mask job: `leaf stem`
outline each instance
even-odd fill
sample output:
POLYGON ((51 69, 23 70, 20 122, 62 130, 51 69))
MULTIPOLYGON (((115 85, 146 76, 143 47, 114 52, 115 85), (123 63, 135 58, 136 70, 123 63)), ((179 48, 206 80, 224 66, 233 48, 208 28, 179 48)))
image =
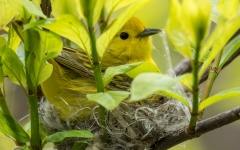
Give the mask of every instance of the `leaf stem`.
MULTIPOLYGON (((98 55, 96 45, 96 37, 94 32, 94 28, 93 27, 89 27, 89 31, 91 40, 92 53, 93 63, 93 69, 96 83, 97 91, 98 92, 104 92, 104 87, 102 77, 101 68, 101 64, 100 64, 98 55)), ((105 120, 106 114, 106 110, 103 106, 99 105, 100 117, 100 122, 103 127, 103 133, 104 141, 107 141, 108 137, 108 136, 106 128, 106 124, 105 120)))
POLYGON ((192 109, 191 116, 189 124, 188 130, 187 130, 189 134, 194 134, 195 132, 196 122, 197 124, 198 112, 199 103, 198 94, 199 90, 198 85, 199 85, 198 74, 199 65, 197 64, 200 62, 198 62, 200 47, 200 43, 198 43, 196 47, 196 50, 195 57, 192 63, 193 73, 193 85, 192 89, 193 93, 193 98, 192 109))
MULTIPOLYGON (((219 65, 222 55, 223 50, 222 49, 216 57, 214 61, 212 66, 210 68, 208 79, 207 78, 206 84, 204 88, 204 89, 201 99, 200 103, 204 101, 207 97, 208 98, 212 88, 213 84, 215 81, 215 80, 217 77, 220 71, 219 69, 219 65)), ((202 118, 203 112, 204 111, 200 112, 200 118, 202 118)))
POLYGON ((35 150, 40 150, 41 145, 40 141, 39 128, 39 123, 38 108, 37 97, 36 93, 33 93, 29 92, 28 97, 27 95, 30 107, 30 111, 31 127, 31 147, 35 150))
MULTIPOLYGON (((30 52, 25 49, 24 53, 25 57, 25 66, 27 83, 28 91, 26 96, 27 96, 29 104, 30 111, 30 115, 31 131, 31 146, 33 150, 40 150, 41 146, 40 136, 39 131, 39 123, 38 108, 37 91, 37 87, 34 87, 30 77, 31 72, 26 71, 28 70, 27 66, 28 67, 27 63, 30 52)), ((27 32, 25 33, 30 35, 28 31, 24 31, 27 32)))

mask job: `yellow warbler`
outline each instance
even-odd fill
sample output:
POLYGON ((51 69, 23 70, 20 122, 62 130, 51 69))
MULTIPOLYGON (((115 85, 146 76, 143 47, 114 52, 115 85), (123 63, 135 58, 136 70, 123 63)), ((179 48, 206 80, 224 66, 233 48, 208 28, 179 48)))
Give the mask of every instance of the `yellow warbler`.
MULTIPOLYGON (((89 59, 86 54, 83 50, 76 50, 76 51, 66 48, 65 47, 65 52, 61 55, 55 59, 49 61, 53 66, 53 72, 50 78, 40 85, 45 96, 55 108, 59 114, 60 118, 64 120, 85 119, 92 112, 92 108, 98 105, 94 102, 87 100, 86 95, 87 94, 96 92, 96 90, 93 72, 91 69, 91 64, 89 59)), ((155 65, 154 61, 152 59, 151 55, 152 51, 152 47, 151 40, 149 36, 161 31, 158 29, 149 29, 138 19, 132 16, 129 20, 116 35, 111 42, 102 60, 103 72, 107 67, 120 65, 138 62, 149 62, 155 65)), ((124 78, 120 80, 124 81, 124 78)))

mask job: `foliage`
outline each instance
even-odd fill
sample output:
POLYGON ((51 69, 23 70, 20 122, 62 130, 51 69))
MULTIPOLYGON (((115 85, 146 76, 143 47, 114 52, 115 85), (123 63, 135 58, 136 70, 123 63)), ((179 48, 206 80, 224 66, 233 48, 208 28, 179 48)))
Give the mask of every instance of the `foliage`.
MULTIPOLYGON (((239 41, 240 35, 228 42, 232 36, 239 28, 240 21, 239 4, 238 0, 227 1, 221 0, 217 5, 219 14, 215 19, 217 26, 210 35, 211 7, 211 3, 207 0, 183 0, 181 4, 178 0, 171 0, 169 19, 166 28, 171 43, 175 50, 191 61, 193 72, 176 78, 170 77, 161 73, 160 69, 143 62, 112 67, 108 68, 102 78, 100 60, 104 55, 111 41, 116 34, 134 13, 151 1, 149 0, 105 0, 95 0, 87 1, 83 0, 67 1, 57 1, 51 0, 52 4, 52 13, 55 18, 48 18, 41 10, 39 0, 0 0, 1 15, 0 28, 8 32, 8 39, 0 37, 0 83, 4 90, 3 78, 7 76, 12 82, 20 85, 28 98, 30 107, 31 134, 30 137, 12 117, 5 103, 5 92, 1 93, 0 114, 0 122, 1 126, 0 131, 24 147, 30 140, 32 149, 41 149, 48 142, 59 142, 69 137, 92 138, 93 136, 91 132, 86 130, 59 132, 49 136, 40 144, 38 111, 37 104, 37 87, 51 75, 53 66, 46 61, 58 56, 63 46, 61 36, 75 43, 85 51, 92 62, 98 93, 88 94, 87 97, 90 101, 96 102, 108 110, 113 110, 124 100, 129 97, 130 93, 121 91, 108 91, 104 93, 104 87, 108 85, 115 75, 124 74, 134 78, 131 87, 131 98, 127 101, 138 101, 148 97, 155 92, 167 97, 172 97, 186 105, 189 110, 193 114, 198 114, 211 105, 231 97, 240 97, 239 88, 231 89, 224 91, 210 97, 207 93, 202 95, 201 103, 199 97, 200 94, 198 88, 200 78, 209 67, 214 59, 214 67, 217 71, 210 73, 209 78, 209 83, 205 88, 208 94, 211 90, 212 84, 223 66, 240 46, 239 41), (175 90, 173 86, 180 82, 188 88, 194 98, 192 103, 183 95, 175 90), (109 23, 109 19, 114 12, 127 6, 123 13, 119 15, 112 25, 103 33, 104 29, 109 23), (23 59, 16 54, 17 48, 24 45, 23 59), (102 32, 96 40, 95 30, 98 24, 102 32), (142 73, 144 72, 159 72, 157 73, 142 73), (99 20, 104 19, 103 25, 99 20), (9 28, 5 25, 10 24, 9 28)), ((198 116, 192 115, 189 125, 189 133, 194 132, 198 116)), ((103 117, 101 123, 104 130, 105 110, 100 108, 100 113, 103 117)), ((76 147, 87 146, 80 142, 76 147)))

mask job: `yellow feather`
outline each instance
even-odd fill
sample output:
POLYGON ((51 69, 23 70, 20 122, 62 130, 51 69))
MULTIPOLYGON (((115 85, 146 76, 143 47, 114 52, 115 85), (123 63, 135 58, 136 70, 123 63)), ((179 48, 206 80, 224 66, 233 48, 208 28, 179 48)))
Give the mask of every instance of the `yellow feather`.
MULTIPOLYGON (((87 100, 86 95, 90 93, 95 93, 96 91, 95 83, 90 61, 84 51, 79 50, 68 54, 66 51, 63 55, 58 57, 54 60, 49 61, 53 66, 53 72, 50 78, 40 85, 45 96, 55 108, 59 114, 60 118, 64 120, 84 119, 90 115, 93 109, 97 104, 94 102, 87 100)), ((153 61, 151 56, 152 50, 151 38, 149 36, 157 33, 161 30, 152 29, 153 33, 146 31, 146 27, 139 19, 132 17, 122 28, 116 35, 111 42, 108 49, 105 54, 102 60, 103 69, 106 69, 107 67, 120 65, 138 62, 149 62, 155 65, 154 61, 153 61), (128 34, 128 38, 124 39, 121 38, 123 32, 128 34)), ((115 85, 116 89, 121 89, 125 90, 129 87, 131 80, 126 76, 116 76, 114 81, 109 84, 108 88, 112 89, 110 84, 115 85)))

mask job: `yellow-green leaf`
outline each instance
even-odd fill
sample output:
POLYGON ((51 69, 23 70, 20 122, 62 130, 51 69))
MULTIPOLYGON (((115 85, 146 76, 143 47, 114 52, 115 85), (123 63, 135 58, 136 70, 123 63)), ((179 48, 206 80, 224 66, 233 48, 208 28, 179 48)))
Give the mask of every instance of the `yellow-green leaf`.
MULTIPOLYGON (((220 51, 221 51, 228 41, 232 36, 239 28, 240 20, 240 15, 238 15, 238 17, 230 22, 225 22, 218 24, 214 32, 209 39, 212 43, 213 45, 213 46, 209 55, 207 58, 207 59, 203 64, 200 70, 199 75, 200 76, 204 75, 203 74, 210 65, 213 60, 220 51), (215 42, 214 44, 213 42, 214 40, 215 42)), ((202 48, 206 48, 205 46, 202 48)))
POLYGON ((23 129, 11 116, 5 115, 0 111, 0 131, 12 139, 15 140, 20 143, 25 143, 30 141, 30 137, 28 135, 23 129))
POLYGON ((223 66, 227 61, 240 47, 240 35, 238 35, 238 36, 228 43, 224 49, 223 54, 220 61, 219 68, 221 69, 223 66))
POLYGON ((79 16, 77 10, 76 4, 75 1, 71 0, 51 0, 52 12, 54 16, 55 17, 65 14, 71 14, 77 17, 79 16))
POLYGON ((36 7, 31 1, 27 0, 19 0, 19 1, 22 5, 29 13, 43 18, 47 18, 43 13, 39 6, 36 7))
POLYGON ((50 30, 62 36, 67 38, 72 41, 78 45, 84 50, 86 51, 89 56, 90 56, 91 52, 90 38, 88 32, 85 27, 83 23, 76 17, 72 15, 68 14, 64 14, 66 15, 63 15, 56 17, 52 24, 45 24, 41 25, 41 26, 50 30))
POLYGON ((133 101, 141 100, 156 92, 163 90, 169 89, 170 88, 177 83, 180 79, 180 77, 175 78, 165 75, 157 73, 145 73, 141 74, 134 79, 131 85, 131 96, 130 100, 133 101))
POLYGON ((104 107, 108 110, 113 110, 117 107, 118 107, 119 104, 128 97, 130 93, 129 92, 121 91, 108 91, 104 93, 87 94, 87 96, 88 100, 97 102, 98 103, 104 107))
POLYGON ((208 98, 201 103, 200 102, 199 111, 201 111, 207 107, 211 105, 221 101, 224 100, 231 98, 240 97, 240 89, 239 87, 237 88, 229 89, 221 92, 208 98))
POLYGON ((50 142, 55 143, 60 142, 67 138, 92 138, 93 136, 93 134, 88 130, 71 130, 67 131, 57 132, 49 136, 48 137, 47 139, 43 141, 42 146, 43 149, 44 145, 50 142))
POLYGON ((189 73, 186 74, 182 77, 180 81, 188 90, 192 92, 193 80, 193 75, 189 73))
POLYGON ((7 0, 0 0, 0 11, 1 9, 0 18, 0 30, 2 30, 13 18, 16 13, 17 12, 13 10, 11 4, 10 6, 7 0))
POLYGON ((187 106, 190 111, 190 105, 188 101, 184 95, 183 95, 179 92, 177 92, 177 91, 170 88, 168 89, 163 89, 158 92, 159 93, 162 95, 167 96, 165 97, 173 98, 181 102, 186 106, 187 106))
POLYGON ((16 51, 21 41, 20 37, 18 36, 14 29, 12 25, 11 25, 9 29, 8 38, 8 47, 15 51, 16 51))
POLYGON ((240 9, 238 8, 240 7, 239 0, 220 0, 220 1, 217 6, 221 16, 225 18, 231 19, 236 16, 236 15, 240 9))
POLYGON ((208 1, 210 0, 183 0, 182 5, 182 11, 181 15, 185 17, 184 18, 182 17, 180 18, 182 23, 185 28, 188 38, 195 49, 195 46, 203 41, 204 41, 208 34, 210 27, 210 23, 211 7, 211 3, 208 1))
POLYGON ((56 34, 50 31, 46 31, 37 29, 30 29, 25 32, 25 48, 26 50, 29 54, 27 60, 26 67, 31 81, 28 82, 33 86, 28 88, 35 89, 40 84, 48 78, 51 74, 53 68, 52 65, 47 63, 47 59, 50 59, 56 57, 61 52, 63 44, 61 38, 56 34))
POLYGON ((141 62, 143 63, 139 66, 130 71, 126 72, 126 73, 129 77, 134 78, 138 75, 142 73, 153 72, 161 73, 160 69, 154 64, 150 62, 141 62))
POLYGON ((18 57, 16 53, 13 50, 6 47, 2 47, 0 50, 1 62, 3 66, 3 72, 5 76, 9 76, 8 77, 13 83, 18 84, 20 84, 24 89, 26 86, 26 76, 24 66, 21 61, 18 57))
POLYGON ((94 27, 94 26, 96 23, 100 15, 104 4, 104 0, 77 0, 75 1, 81 4, 76 6, 80 6, 81 14, 84 16, 82 16, 88 25, 90 27, 94 27))
POLYGON ((6 39, 4 37, 0 36, 0 47, 4 47, 6 44, 6 39))
POLYGON ((171 0, 170 5, 170 10, 169 17, 166 30, 171 43, 173 46, 175 51, 179 52, 182 55, 187 58, 191 58, 191 49, 190 42, 187 38, 187 35, 184 28, 182 24, 182 15, 181 6, 178 0, 171 0))
POLYGON ((107 68, 104 75, 103 79, 104 87, 110 82, 111 82, 112 78, 116 75, 121 74, 123 74, 130 71, 131 70, 137 67, 143 63, 139 62, 137 63, 129 64, 117 66, 107 68))
POLYGON ((110 17, 113 12, 118 10, 137 1, 138 0, 106 0, 105 5, 106 10, 108 14, 108 18, 110 18, 110 17))

